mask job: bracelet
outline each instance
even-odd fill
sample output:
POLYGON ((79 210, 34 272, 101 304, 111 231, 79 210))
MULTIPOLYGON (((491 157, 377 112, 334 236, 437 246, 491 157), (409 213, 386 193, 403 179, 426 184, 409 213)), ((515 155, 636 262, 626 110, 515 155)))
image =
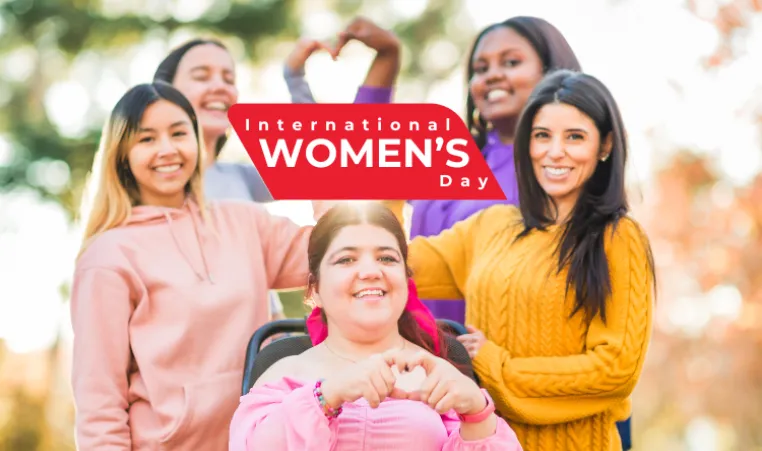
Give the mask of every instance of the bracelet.
POLYGON ((322 390, 322 383, 324 379, 317 380, 317 382, 313 390, 313 393, 318 402, 326 417, 330 419, 338 417, 342 413, 343 409, 341 406, 335 409, 328 405, 323 395, 322 390))

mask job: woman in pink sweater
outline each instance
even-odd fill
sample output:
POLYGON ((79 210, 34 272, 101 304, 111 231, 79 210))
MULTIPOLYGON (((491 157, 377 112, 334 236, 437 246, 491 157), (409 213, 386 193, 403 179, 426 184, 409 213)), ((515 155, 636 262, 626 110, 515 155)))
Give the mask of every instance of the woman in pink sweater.
POLYGON ((71 311, 74 333, 72 383, 77 414, 76 439, 80 451, 170 450, 227 451, 229 422, 237 406, 246 345, 252 333, 268 320, 268 290, 305 286, 308 278, 307 243, 312 227, 300 227, 285 218, 274 217, 255 203, 229 201, 205 205, 202 189, 203 147, 199 141, 199 127, 193 108, 186 98, 170 85, 159 83, 135 86, 117 103, 103 132, 96 168, 100 173, 99 189, 86 227, 84 243, 76 264, 71 300, 71 311))
POLYGON ((283 358, 264 373, 249 393, 243 397, 231 423, 230 451, 278 450, 283 451, 356 451, 390 449, 403 451, 478 450, 522 450, 515 435, 505 422, 494 414, 494 406, 488 394, 451 364, 444 354, 443 335, 437 328, 434 318, 417 297, 414 285, 408 281, 407 246, 403 229, 391 211, 376 202, 361 208, 343 205, 330 209, 318 222, 310 238, 308 254, 310 274, 308 290, 316 307, 307 322, 314 347, 297 356, 283 358))

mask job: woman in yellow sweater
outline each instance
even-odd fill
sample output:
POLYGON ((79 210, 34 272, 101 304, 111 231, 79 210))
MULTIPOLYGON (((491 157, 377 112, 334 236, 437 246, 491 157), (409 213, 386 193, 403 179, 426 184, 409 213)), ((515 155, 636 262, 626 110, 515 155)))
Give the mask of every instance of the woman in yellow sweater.
POLYGON ((512 425, 526 451, 622 450, 615 423, 630 414, 630 395, 639 378, 651 334, 655 276, 649 241, 637 223, 627 216, 628 207, 625 191, 626 134, 618 108, 607 88, 590 75, 561 70, 546 77, 534 90, 517 127, 515 153, 521 207, 499 205, 483 210, 434 237, 416 237, 410 244, 410 262, 421 298, 466 299, 466 318, 472 333, 463 337, 482 385, 492 394, 499 414, 512 425))

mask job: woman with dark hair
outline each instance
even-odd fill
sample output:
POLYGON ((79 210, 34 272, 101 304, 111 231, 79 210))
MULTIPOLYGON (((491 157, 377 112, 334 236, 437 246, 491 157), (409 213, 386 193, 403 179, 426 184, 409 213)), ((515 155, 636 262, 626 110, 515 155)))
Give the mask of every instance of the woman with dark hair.
POLYGON ((271 450, 295 451, 314 450, 353 451, 391 449, 404 451, 479 450, 519 451, 521 447, 506 422, 494 415, 494 406, 488 394, 446 359, 442 333, 438 330, 435 320, 417 297, 406 266, 407 245, 403 229, 391 211, 376 202, 363 207, 341 204, 328 211, 316 224, 308 244, 309 278, 308 293, 315 307, 307 325, 314 346, 302 354, 282 359, 267 370, 243 398, 231 424, 230 451, 271 450))
MULTIPOLYGON (((412 207, 412 217, 410 223, 410 238, 435 235, 487 207, 502 203, 514 205, 518 203, 518 193, 513 155, 515 129, 520 113, 533 89, 546 73, 555 69, 581 70, 575 54, 559 30, 541 18, 519 16, 487 27, 477 37, 469 53, 467 75, 468 84, 466 122, 487 163, 506 196, 506 201, 476 200, 418 200, 409 202, 412 207)), ((462 323, 466 321, 464 299, 423 299, 436 318, 446 318, 462 323)), ((386 203, 401 220, 404 202, 390 202, 386 203)))
POLYGON ((458 338, 467 348, 480 381, 494 398, 497 409, 516 431, 525 450, 622 450, 614 422, 626 419, 631 409, 630 395, 639 378, 650 339, 655 291, 655 271, 648 238, 634 219, 629 217, 625 190, 626 132, 617 104, 606 87, 592 76, 565 70, 552 73, 537 86, 528 101, 516 129, 515 150, 520 206, 498 205, 487 208, 433 237, 417 237, 410 242, 410 264, 415 281, 423 298, 465 298, 472 333, 458 338))

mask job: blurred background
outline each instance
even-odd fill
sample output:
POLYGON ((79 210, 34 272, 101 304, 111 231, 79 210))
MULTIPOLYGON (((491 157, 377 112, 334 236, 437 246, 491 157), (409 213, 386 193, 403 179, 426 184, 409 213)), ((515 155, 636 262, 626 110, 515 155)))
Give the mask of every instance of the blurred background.
MULTIPOLYGON (((330 38, 357 13, 397 32, 405 46, 403 64, 395 101, 441 103, 463 115, 467 50, 481 27, 517 14, 544 17, 563 31, 587 71, 607 83, 621 105, 631 142, 630 187, 635 217, 648 228, 661 280, 655 333, 643 376, 635 392, 633 421, 635 450, 762 450, 762 151, 760 137, 762 122, 762 0, 513 0, 77 0, 0 0, 0 451, 73 450, 73 411, 69 380, 71 332, 68 316, 68 291, 81 229, 77 210, 105 116, 128 87, 150 80, 159 61, 174 46, 197 35, 222 37, 237 58, 241 102, 290 102, 281 74, 283 61, 298 37, 330 38)), ((324 54, 315 54, 307 64, 308 79, 318 102, 351 102, 374 54, 353 42, 336 63, 324 54)), ((276 202, 267 208, 303 223, 312 222, 309 202, 276 202)), ((248 157, 234 138, 221 158, 246 162, 248 157)), ((283 296, 289 315, 302 316, 299 292, 283 296)))

